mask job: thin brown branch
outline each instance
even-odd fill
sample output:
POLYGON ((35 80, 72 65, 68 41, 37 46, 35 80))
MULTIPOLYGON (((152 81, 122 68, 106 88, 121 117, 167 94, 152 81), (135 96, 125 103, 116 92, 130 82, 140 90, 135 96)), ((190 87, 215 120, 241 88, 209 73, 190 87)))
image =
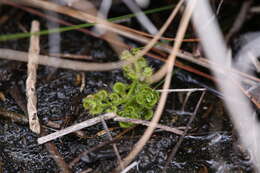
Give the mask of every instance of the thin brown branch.
POLYGON ((11 121, 24 124, 28 124, 28 118, 24 115, 9 111, 8 111, 4 109, 0 108, 0 115, 4 116, 3 117, 11 119, 11 121))
POLYGON ((73 59, 79 59, 88 60, 92 60, 93 58, 92 56, 86 55, 71 54, 69 53, 61 54, 63 53, 49 53, 51 54, 46 54, 47 56, 56 57, 68 58, 73 59))
POLYGON ((19 85, 15 85, 11 87, 11 89, 10 87, 8 91, 9 93, 15 101, 16 103, 21 109, 28 118, 28 113, 26 103, 25 95, 23 95, 19 87, 17 86, 19 85))
POLYGON ((56 145, 50 142, 49 142, 45 144, 44 143, 45 147, 51 155, 51 156, 61 170, 62 173, 71 173, 71 171, 67 163, 66 163, 61 155, 58 151, 57 147, 55 146, 56 145))

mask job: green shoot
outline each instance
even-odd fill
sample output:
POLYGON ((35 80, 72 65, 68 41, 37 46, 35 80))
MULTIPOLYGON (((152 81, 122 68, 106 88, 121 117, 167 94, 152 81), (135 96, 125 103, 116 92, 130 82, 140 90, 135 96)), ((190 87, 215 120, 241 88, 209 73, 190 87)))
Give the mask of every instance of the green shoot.
MULTIPOLYGON (((142 57, 141 57, 132 64, 125 66, 123 69, 124 76, 132 82, 130 84, 126 83, 118 82, 115 83, 112 88, 113 92, 109 93, 105 90, 101 90, 94 94, 89 95, 83 99, 83 107, 88 110, 90 114, 94 115, 101 114, 107 112, 113 112, 120 116, 130 118, 137 119, 150 120, 153 115, 153 109, 157 102, 159 97, 159 93, 155 90, 151 88, 149 84, 146 81, 151 77, 153 73, 153 68, 149 67, 147 61, 142 57)), ((121 56, 121 59, 126 60, 131 58, 135 55, 141 50, 137 49, 133 49, 130 51, 124 51, 121 56)), ((123 128, 127 128, 132 126, 134 124, 130 123, 120 122, 119 125, 123 128)))

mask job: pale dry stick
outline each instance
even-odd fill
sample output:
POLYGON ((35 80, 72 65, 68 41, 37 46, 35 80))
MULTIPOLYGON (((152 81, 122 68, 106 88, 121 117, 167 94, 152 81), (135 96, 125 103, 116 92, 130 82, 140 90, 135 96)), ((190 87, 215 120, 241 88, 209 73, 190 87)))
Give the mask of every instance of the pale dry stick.
MULTIPOLYGON (((135 119, 127 118, 118 116, 113 119, 114 121, 125 122, 136 124, 140 124, 145 126, 149 126, 150 125, 150 121, 144 120, 135 119)), ((158 125, 157 123, 156 128, 169 132, 179 135, 182 135, 183 133, 184 132, 176 128, 163 125, 159 124, 158 125)))
POLYGON ((86 170, 79 172, 82 173, 88 173, 93 172, 93 169, 91 168, 87 168, 86 170))
MULTIPOLYGON (((117 63, 88 63, 79 61, 75 61, 63 59, 52 57, 41 55, 39 55, 39 59, 38 63, 42 65, 46 65, 55 67, 71 69, 75 70, 90 71, 106 71, 116 69, 122 67, 117 63), (54 61, 60 61, 63 63, 52 64, 54 63, 49 62, 49 58, 52 58, 56 60, 54 61)), ((193 58, 193 56, 189 54, 178 53, 177 56, 191 62, 202 66, 208 68, 210 64, 214 64, 218 68, 216 70, 222 74, 228 72, 235 73, 245 78, 256 82, 260 82, 260 79, 246 74, 238 71, 234 69, 222 67, 216 64, 216 63, 201 61, 203 60, 193 58)), ((26 52, 19 51, 8 49, 0 48, 0 58, 27 62, 28 60, 28 53, 26 52)), ((152 83, 155 82, 160 79, 157 78, 157 80, 151 80, 152 83)), ((250 83, 249 81, 245 80, 243 82, 250 83)))
POLYGON ((192 88, 188 89, 174 89, 162 90, 158 90, 156 91, 163 92, 188 92, 203 91, 207 89, 204 88, 192 88))
MULTIPOLYGON (((117 64, 112 63, 112 65, 107 68, 104 68, 104 65, 107 66, 103 63, 90 63, 73 61, 69 60, 65 60, 53 57, 46 56, 42 55, 39 55, 40 58, 38 63, 42 65, 56 66, 48 61, 48 58, 55 58, 56 61, 62 61, 62 62, 59 67, 62 68, 66 68, 75 70, 90 71, 104 71, 116 69, 118 67, 117 64)), ((202 66, 209 69, 209 65, 212 65, 217 66, 217 71, 222 74, 228 72, 235 73, 243 77, 252 81, 259 82, 260 82, 260 79, 249 75, 239 71, 232 68, 226 68, 215 63, 210 62, 206 60, 203 60, 203 58, 194 58, 190 53, 184 52, 186 53, 178 53, 177 56, 183 59, 202 66)), ((14 60, 27 62, 28 60, 28 53, 26 52, 19 51, 8 49, 4 49, 0 48, 0 58, 14 60)), ((246 81, 248 80, 243 80, 243 82, 251 84, 250 83, 252 82, 246 81)), ((152 82, 156 82, 156 80, 152 80, 152 82)))
MULTIPOLYGON (((48 43, 47 41, 48 47, 48 53, 60 53, 61 51, 61 33, 59 32, 55 32, 57 33, 49 34, 47 35, 48 39, 48 43)), ((45 69, 48 75, 47 76, 47 77, 48 82, 57 71, 57 68, 55 68, 47 66, 45 69)), ((49 30, 53 28, 59 28, 60 26, 61 25, 57 22, 54 22, 50 20, 48 20, 46 24, 48 30, 49 30)), ((44 13, 49 16, 53 16, 54 18, 58 18, 58 13, 54 12, 55 11, 44 10, 44 13)), ((51 63, 55 64, 56 62, 55 60, 51 59, 49 60, 54 62, 51 63)))
POLYGON ((260 13, 260 6, 253 6, 255 7, 251 7, 250 12, 253 13, 260 13))
POLYGON ((138 168, 139 161, 136 161, 132 163, 121 172, 122 173, 126 173, 132 169, 133 168, 137 166, 138 168))
POLYGON ((158 32, 157 28, 155 26, 151 21, 142 11, 138 5, 132 0, 122 0, 131 11, 135 14, 137 14, 136 17, 136 18, 139 22, 149 33, 154 35, 155 34, 158 32))
POLYGON ((185 98, 182 105, 181 111, 184 112, 185 107, 191 94, 192 94, 192 91, 188 91, 186 94, 185 98))
MULTIPOLYGON (((166 64, 168 65, 166 78, 165 81, 163 88, 164 90, 169 88, 171 82, 173 67, 175 62, 176 56, 177 53, 181 45, 183 39, 192 14, 193 9, 197 1, 195 0, 189 0, 192 1, 186 8, 182 18, 181 21, 177 34, 175 43, 169 58, 166 64)), ((143 135, 135 145, 133 149, 123 161, 123 165, 126 166, 133 160, 142 149, 147 142, 151 136, 160 118, 165 105, 168 94, 168 92, 163 92, 161 95, 157 108, 149 126, 146 130, 143 135)), ((116 170, 119 171, 121 167, 117 167, 116 170)))
MULTIPOLYGON (((222 91, 226 105, 227 109, 235 127, 238 132, 240 138, 240 142, 244 145, 244 147, 250 151, 252 155, 251 159, 251 163, 253 163, 256 168, 256 172, 260 172, 260 155, 259 144, 254 146, 255 140, 259 141, 260 137, 260 130, 259 123, 251 116, 254 111, 248 101, 248 100, 244 95, 232 82, 228 80, 228 76, 220 76, 219 73, 215 73, 218 84, 222 91), (236 102, 234 103, 230 98, 235 98, 241 102, 236 102), (249 134, 248 129, 251 129, 249 134)), ((196 28, 197 33, 201 40, 202 45, 205 53, 212 62, 217 62, 221 66, 226 66, 226 56, 227 50, 221 31, 217 22, 215 21, 210 24, 207 28, 202 28, 203 25, 208 19, 212 14, 212 11, 208 2, 209 1, 199 1, 193 16, 194 27, 196 28)), ((236 80, 240 82, 239 76, 236 80)), ((215 72, 215 68, 213 68, 213 72, 215 72)))
MULTIPOLYGON (((122 162, 121 155, 120 157, 119 151, 115 143, 112 143, 113 148, 116 155, 119 163, 121 167, 121 169, 125 169, 124 168, 121 162, 122 162)), ((102 117, 101 120, 103 126, 110 141, 113 141, 112 135, 111 134, 105 121, 102 117)))
POLYGON ((86 80, 85 73, 83 72, 80 73, 81 77, 81 82, 80 91, 81 93, 84 89, 86 84, 86 80))
MULTIPOLYGON (((93 68, 95 69, 99 69, 110 70, 120 68, 123 66, 130 64, 134 62, 139 58, 141 57, 156 43, 167 28, 173 19, 176 15, 184 0, 180 0, 180 1, 160 30, 154 37, 152 40, 143 38, 134 34, 125 31, 125 28, 128 28, 120 25, 109 22, 100 18, 98 18, 87 13, 81 12, 83 11, 78 11, 53 3, 40 0, 12 0, 12 1, 36 7, 45 9, 50 10, 74 17, 75 18, 85 21, 89 22, 94 23, 98 22, 99 25, 103 27, 110 30, 133 39, 141 40, 145 40, 145 43, 149 43, 139 53, 129 60, 125 61, 120 61, 116 63, 104 63, 99 67, 101 68, 93 68)), ((91 64, 94 65, 101 65, 99 64, 91 64)), ((7 0, 3 0, 1 1, 5 1, 7 0)))
MULTIPOLYGON (((28 57, 27 74, 26 87, 27 103, 27 107, 29 123, 30 129, 34 132, 38 134, 40 134, 40 125, 39 120, 37 114, 37 103, 36 88, 35 90, 37 72, 38 60, 38 56, 40 51, 39 42, 39 35, 32 35, 30 39, 30 45, 28 57)), ((31 29, 31 33, 39 31, 39 25, 40 25, 38 21, 33 21, 32 24, 31 29)))
POLYGON ((111 119, 115 117, 117 115, 113 113, 106 113, 108 114, 101 115, 97 117, 87 120, 77 124, 71 126, 56 132, 50 134, 42 137, 38 138, 38 144, 42 144, 55 139, 63 136, 68 134, 82 129, 96 124, 100 122, 101 122, 102 117, 105 120, 111 119))
MULTIPOLYGON (((42 144, 60 137, 87 127, 92 126, 102 121, 101 119, 107 120, 115 118, 114 120, 117 121, 131 121, 132 123, 145 125, 147 126, 149 125, 149 121, 141 120, 130 119, 117 116, 115 113, 108 113, 101 115, 74 125, 71 126, 61 130, 55 132, 45 136, 38 138, 38 143, 41 144, 42 144)), ((175 128, 157 124, 156 127, 161 129, 167 131, 180 135, 182 134, 182 131, 175 128)))
POLYGON ((48 55, 46 56, 57 57, 67 58, 76 59, 81 59, 92 60, 93 58, 92 56, 86 55, 80 55, 67 53, 63 54, 61 53, 49 53, 45 55, 48 55))
MULTIPOLYGON (((103 18, 101 19, 107 20, 108 14, 110 9, 112 5, 112 0, 108 0, 104 1, 104 0, 100 3, 99 9, 96 15, 94 15, 98 17, 99 18, 103 18)), ((93 28, 94 30, 97 34, 101 35, 107 31, 101 28, 99 28, 99 25, 97 25, 93 28)))

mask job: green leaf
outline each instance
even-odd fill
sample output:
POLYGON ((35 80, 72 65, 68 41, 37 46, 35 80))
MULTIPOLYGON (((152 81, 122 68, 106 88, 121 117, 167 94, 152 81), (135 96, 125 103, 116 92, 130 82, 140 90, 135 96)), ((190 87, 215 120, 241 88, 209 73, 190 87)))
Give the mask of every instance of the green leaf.
POLYGON ((121 96, 126 94, 127 86, 127 85, 121 82, 116 82, 113 86, 113 91, 121 95, 121 96))
POLYGON ((146 109, 144 112, 144 119, 146 120, 150 120, 153 116, 153 111, 149 109, 150 110, 146 109))
POLYGON ((120 127, 123 128, 128 128, 133 126, 134 124, 133 123, 123 122, 119 122, 120 127))
MULTIPOLYGON (((118 112, 118 115, 123 117, 135 119, 139 119, 140 117, 140 115, 138 115, 136 110, 135 107, 131 106, 128 106, 126 107, 121 111, 118 112)), ((127 128, 133 126, 133 123, 121 122, 119 123, 120 127, 125 128, 127 128)))
POLYGON ((137 62, 137 63, 139 67, 140 68, 144 68, 148 66, 147 61, 146 62, 145 58, 141 57, 143 58, 139 58, 137 62))
POLYGON ((94 108, 89 110, 89 112, 93 115, 100 114, 104 112, 104 110, 102 106, 98 106, 94 107, 94 108))
MULTIPOLYGON (((136 61, 123 67, 123 72, 125 77, 133 81, 135 80, 142 81, 147 81, 150 76, 151 78, 151 76, 153 72, 152 68, 148 66, 148 64, 145 58, 143 57, 139 57, 136 61)), ((132 51, 123 51, 123 53, 121 55, 121 59, 124 60, 129 60, 139 53, 142 50, 139 48, 134 48, 130 50, 132 51)))
POLYGON ((95 100, 93 99, 93 95, 89 95, 89 96, 83 99, 83 107, 88 110, 93 108, 97 106, 97 104, 95 100))
POLYGON ((111 112, 116 113, 118 110, 116 106, 112 106, 105 111, 107 112, 111 112))
POLYGON ((114 104, 119 104, 121 101, 121 99, 117 93, 111 93, 109 96, 109 98, 113 105, 114 104))
POLYGON ((144 107, 148 108, 149 109, 151 108, 157 103, 158 99, 158 92, 149 87, 143 87, 145 88, 141 88, 138 92, 136 96, 136 102, 144 107))
MULTIPOLYGON (((153 115, 153 108, 157 102, 159 98, 159 93, 155 90, 151 88, 149 84, 144 81, 153 74, 153 68, 149 67, 147 62, 142 56, 137 61, 124 67, 123 68, 124 75, 129 79, 132 80, 132 84, 127 84, 120 82, 116 82, 113 86, 112 91, 114 92, 109 93, 105 90, 101 90, 94 94, 90 95, 83 100, 83 107, 93 115, 100 114, 106 112, 114 112, 118 115, 123 117, 135 119, 141 119, 150 120, 153 115)), ((141 49, 133 49, 130 51, 124 51, 121 56, 122 59, 127 59, 131 58, 138 53, 141 49)), ((132 126, 135 124, 123 122, 120 122, 119 125, 123 128, 127 128, 132 126)))
POLYGON ((108 96, 108 94, 106 90, 101 90, 95 94, 100 100, 105 100, 108 96))
POLYGON ((150 67, 145 67, 143 73, 143 74, 145 77, 146 78, 147 78, 151 77, 153 73, 153 69, 150 67))

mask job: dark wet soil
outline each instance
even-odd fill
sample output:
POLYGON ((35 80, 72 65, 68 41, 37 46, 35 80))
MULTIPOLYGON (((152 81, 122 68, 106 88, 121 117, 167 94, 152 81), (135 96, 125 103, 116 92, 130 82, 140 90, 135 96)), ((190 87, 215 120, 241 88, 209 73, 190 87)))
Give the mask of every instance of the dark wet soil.
MULTIPOLYGON (((201 173, 212 172, 253 172, 249 156, 240 145, 218 92, 212 92, 208 91, 193 122, 189 133, 185 138, 175 157, 170 164, 167 172, 197 172, 201 173)), ((76 79, 82 72, 60 69, 56 69, 49 80, 48 77, 50 69, 41 65, 38 70, 37 83, 38 115, 44 129, 49 133, 56 131, 53 127, 48 126, 49 121, 54 122, 64 128, 92 117, 83 110, 81 101, 83 97, 100 89, 109 89, 115 81, 126 81, 120 70, 105 72, 84 72, 86 77, 86 85, 82 93, 76 79)), ((46 148, 36 143, 39 136, 30 131, 27 124, 12 122, 9 118, 4 118, 0 116, 0 173, 16 173, 21 172, 32 173, 59 172, 59 169, 46 148)), ((0 109, 21 114, 26 116, 26 110, 22 107, 26 104, 25 99, 26 64, 20 62, 0 60, 0 90, 6 98, 0 101, 0 109)), ((137 172, 156 173, 161 172, 166 162, 167 157, 177 142, 179 137, 174 134, 160 130, 156 130, 142 152, 137 156, 138 167, 130 172, 137 172)), ((117 57, 105 42, 75 31, 62 33, 62 52, 66 52, 92 55, 94 59, 100 62, 115 61, 117 57)), ((70 134, 53 141, 66 162, 69 163, 82 152, 103 142, 108 140, 106 135, 96 135, 104 129, 100 123, 96 125, 82 130, 85 137, 81 138, 74 134, 70 134)), ((89 168, 94 172, 110 172, 117 164, 117 159, 111 144, 105 146, 83 157, 73 168, 73 172, 80 172, 89 168)), ((185 95, 181 94, 170 94, 162 118, 160 122, 168 126, 185 127, 191 115, 187 113, 180 113, 185 95)), ((210 82, 179 69, 173 80, 172 88, 187 88, 207 86, 214 91, 217 91, 210 82)), ((146 128, 140 126, 125 134, 116 144, 122 157, 127 156, 146 128)), ((8 21, 5 25, 0 27, 0 34, 20 32, 18 25, 19 22, 29 30, 29 24, 32 18, 38 18, 18 10, 16 13, 25 15, 18 21, 8 21)), ((1 47, 27 51, 28 47, 28 39, 0 42, 1 47)), ((201 92, 193 93, 183 111, 193 112, 201 92)), ((108 126, 114 128, 111 135, 116 136, 125 129, 120 129, 116 122, 108 121, 108 126)), ((42 52, 47 51, 47 36, 41 36, 42 52)), ((162 63, 151 59, 149 63, 156 68, 162 63)), ((0 6, 5 12, 12 8, 5 6, 0 6)))

